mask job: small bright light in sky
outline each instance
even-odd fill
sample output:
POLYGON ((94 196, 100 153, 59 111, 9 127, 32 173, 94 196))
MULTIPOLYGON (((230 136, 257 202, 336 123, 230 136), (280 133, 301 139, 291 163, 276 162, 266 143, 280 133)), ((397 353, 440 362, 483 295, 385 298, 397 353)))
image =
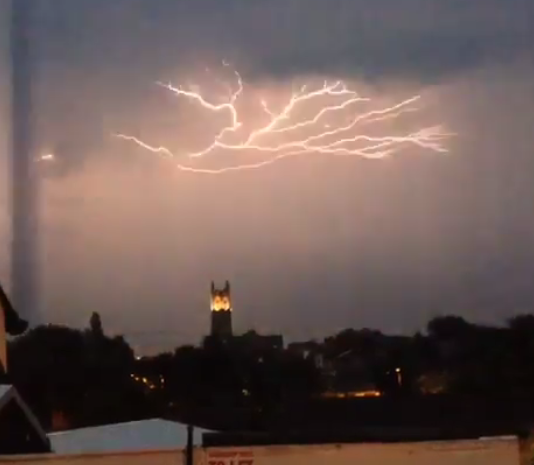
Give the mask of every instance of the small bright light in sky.
POLYGON ((56 158, 54 154, 52 153, 46 153, 41 155, 37 158, 37 162, 51 162, 55 160, 56 158))

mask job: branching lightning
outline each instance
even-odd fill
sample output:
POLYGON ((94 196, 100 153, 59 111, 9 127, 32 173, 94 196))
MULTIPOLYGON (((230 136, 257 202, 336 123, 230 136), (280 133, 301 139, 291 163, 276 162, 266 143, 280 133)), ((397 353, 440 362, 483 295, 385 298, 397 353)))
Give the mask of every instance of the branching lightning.
POLYGON ((291 94, 289 101, 278 110, 273 110, 266 100, 256 102, 265 122, 247 131, 239 109, 241 100, 245 98, 245 86, 239 73, 234 72, 237 83, 234 90, 230 90, 226 100, 222 103, 213 103, 202 92, 192 88, 187 89, 160 82, 156 83, 178 97, 186 99, 199 106, 207 114, 225 114, 227 121, 212 137, 211 141, 201 150, 191 152, 177 153, 166 147, 153 145, 131 135, 115 134, 118 138, 132 142, 149 151, 176 160, 180 170, 198 173, 216 174, 232 171, 260 168, 289 157, 312 153, 333 156, 356 156, 371 159, 381 159, 389 156, 407 145, 412 145, 435 152, 448 152, 441 142, 450 135, 440 125, 423 128, 407 134, 391 134, 378 136, 363 131, 371 125, 376 126, 387 120, 397 120, 407 113, 417 111, 415 105, 422 97, 417 95, 392 105, 358 112, 358 105, 372 103, 369 98, 362 97, 343 82, 326 82, 320 87, 310 91, 306 85, 291 94), (219 155, 223 152, 240 152, 255 159, 247 163, 215 169, 200 168, 184 164, 181 160, 186 159, 190 160, 219 155), (308 116, 304 117, 294 114, 306 104, 314 104, 316 108, 307 112, 308 116), (327 122, 328 116, 342 116, 334 124, 327 122))

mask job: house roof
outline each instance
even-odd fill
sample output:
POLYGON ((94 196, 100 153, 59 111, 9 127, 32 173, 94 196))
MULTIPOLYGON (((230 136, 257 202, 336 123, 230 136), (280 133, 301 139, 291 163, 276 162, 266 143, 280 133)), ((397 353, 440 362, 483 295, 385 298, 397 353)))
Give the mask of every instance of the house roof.
POLYGON ((37 419, 12 385, 0 385, 0 415, 6 410, 8 406, 14 403, 18 406, 29 426, 33 431, 41 444, 38 448, 44 451, 50 451, 49 441, 45 433, 37 419))
POLYGON ((2 400, 4 397, 12 387, 13 386, 7 385, 0 385, 0 402, 2 402, 2 400))
MULTIPOLYGON (((55 453, 62 454, 97 453, 108 452, 158 450, 184 448, 187 444, 187 425, 162 419, 145 420, 77 429, 49 434, 48 436, 52 444, 52 448, 55 453)), ((202 445, 202 434, 209 431, 195 428, 193 432, 193 445, 202 445)))

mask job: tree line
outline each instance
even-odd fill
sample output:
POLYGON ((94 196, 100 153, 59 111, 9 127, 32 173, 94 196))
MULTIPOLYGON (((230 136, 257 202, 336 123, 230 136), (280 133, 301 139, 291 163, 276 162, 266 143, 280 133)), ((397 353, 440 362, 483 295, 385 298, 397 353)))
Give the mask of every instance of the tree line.
POLYGON ((473 324, 458 316, 437 317, 429 322, 425 332, 409 336, 386 335, 371 329, 347 329, 323 340, 290 345, 283 350, 249 347, 213 341, 195 346, 184 346, 158 356, 138 358, 123 336, 106 335, 99 314, 91 315, 88 327, 81 330, 55 325, 39 326, 10 341, 8 346, 9 377, 47 429, 54 428, 54 419, 61 418, 63 427, 77 427, 169 415, 196 423, 224 424, 217 414, 240 419, 239 426, 227 423, 228 427, 260 428, 265 418, 288 405, 310 401, 333 402, 343 398, 372 392, 383 397, 454 396, 501 397, 533 399, 534 388, 534 315, 518 315, 500 327, 473 324))

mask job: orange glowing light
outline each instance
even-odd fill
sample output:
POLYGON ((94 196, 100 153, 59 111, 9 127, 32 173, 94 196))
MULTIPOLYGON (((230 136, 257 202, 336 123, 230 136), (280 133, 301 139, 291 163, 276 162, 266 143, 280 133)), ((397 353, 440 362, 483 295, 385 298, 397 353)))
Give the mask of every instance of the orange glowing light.
POLYGON ((217 295, 213 297, 212 296, 211 307, 211 311, 217 312, 220 311, 231 311, 231 305, 230 300, 227 296, 223 296, 217 295))
POLYGON ((212 312, 220 312, 231 311, 232 309, 230 294, 230 284, 226 280, 224 288, 220 289, 216 289, 214 284, 212 281, 211 288, 211 292, 210 307, 212 312))

